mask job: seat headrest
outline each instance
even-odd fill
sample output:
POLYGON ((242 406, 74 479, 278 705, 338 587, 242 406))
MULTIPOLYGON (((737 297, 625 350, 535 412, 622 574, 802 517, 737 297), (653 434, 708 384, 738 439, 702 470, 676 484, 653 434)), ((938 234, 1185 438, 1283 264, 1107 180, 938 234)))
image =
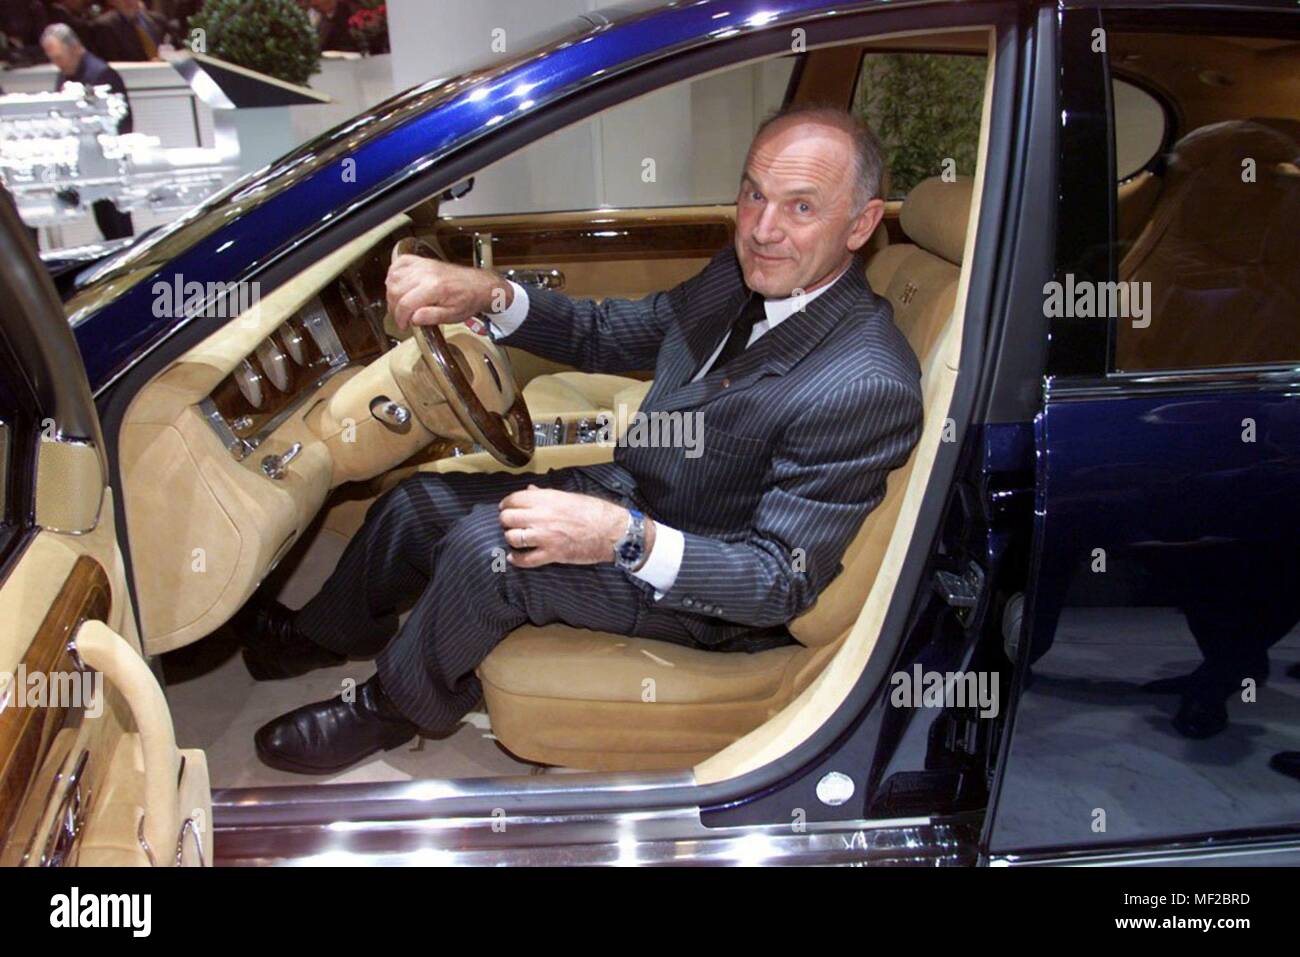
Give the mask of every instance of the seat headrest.
POLYGON ((1173 172, 1184 172, 1218 163, 1239 166, 1241 157, 1252 157, 1260 164, 1295 163, 1300 156, 1300 122, 1283 118, 1255 118, 1248 120, 1223 121, 1200 127, 1187 134, 1174 145, 1169 154, 1169 165, 1173 172))
POLYGON ((904 232, 917 245, 953 264, 960 265, 963 257, 972 193, 972 177, 960 176, 950 183, 940 177, 931 177, 917 184, 907 195, 900 213, 900 223, 904 232))

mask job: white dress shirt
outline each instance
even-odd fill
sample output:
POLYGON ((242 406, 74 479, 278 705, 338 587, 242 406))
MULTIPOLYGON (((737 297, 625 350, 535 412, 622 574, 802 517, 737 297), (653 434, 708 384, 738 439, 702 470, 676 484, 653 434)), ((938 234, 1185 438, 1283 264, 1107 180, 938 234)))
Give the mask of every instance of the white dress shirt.
MULTIPOLYGON (((648 583, 655 589, 655 598, 659 599, 670 590, 677 577, 683 559, 685 539, 681 531, 656 521, 654 546, 640 567, 630 573, 648 583)), ((840 274, 814 291, 783 299, 764 301, 765 318, 755 323, 745 348, 796 312, 800 311, 834 284, 851 267, 846 267, 840 274)), ((526 318, 530 306, 525 288, 512 281, 513 297, 511 304, 501 312, 488 314, 493 339, 503 338, 516 331, 526 318)), ((728 339, 725 335, 709 358, 690 381, 696 381, 707 374, 728 339)))

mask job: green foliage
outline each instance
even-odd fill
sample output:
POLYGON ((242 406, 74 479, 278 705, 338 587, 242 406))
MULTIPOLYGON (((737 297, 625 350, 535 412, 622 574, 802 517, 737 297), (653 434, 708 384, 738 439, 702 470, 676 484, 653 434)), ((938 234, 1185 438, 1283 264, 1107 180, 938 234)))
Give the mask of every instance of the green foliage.
POLYGON ((294 0, 207 0, 201 11, 188 19, 192 38, 195 29, 203 30, 207 54, 297 85, 305 85, 312 74, 319 71, 320 56, 316 34, 306 14, 294 0))
POLYGON ((881 138, 891 181, 891 198, 902 197, 923 179, 943 173, 945 158, 955 160, 956 174, 969 176, 974 174, 987 61, 984 57, 944 54, 888 53, 866 55, 853 104, 881 138))

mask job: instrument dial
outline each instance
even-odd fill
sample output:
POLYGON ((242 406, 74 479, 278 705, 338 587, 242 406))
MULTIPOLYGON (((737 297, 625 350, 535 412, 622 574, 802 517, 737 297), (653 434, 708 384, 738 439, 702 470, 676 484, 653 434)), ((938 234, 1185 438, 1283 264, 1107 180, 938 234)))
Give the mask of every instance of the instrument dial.
POLYGON ((289 360, 274 339, 268 338, 259 345, 255 354, 262 369, 273 386, 284 394, 289 391, 290 377, 289 360))
POLYGON ((280 339, 284 346, 286 352, 295 364, 302 367, 307 365, 307 344, 304 332, 293 321, 283 325, 279 332, 280 339))
POLYGON ((264 377, 249 360, 245 359, 236 369, 234 373, 235 382, 246 401, 255 409, 261 409, 265 398, 264 385, 264 377))

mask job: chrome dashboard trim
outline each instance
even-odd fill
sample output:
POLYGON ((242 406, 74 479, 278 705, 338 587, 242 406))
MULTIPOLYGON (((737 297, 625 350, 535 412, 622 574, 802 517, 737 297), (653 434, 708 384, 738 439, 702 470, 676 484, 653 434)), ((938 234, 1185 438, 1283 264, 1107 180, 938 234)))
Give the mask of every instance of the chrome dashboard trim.
MULTIPOLYGON (((329 364, 324 372, 308 385, 299 390, 295 398, 267 420, 255 435, 239 437, 217 408, 210 395, 198 403, 198 408, 220 441, 236 461, 242 461, 257 448, 306 403, 313 399, 323 385, 340 372, 354 364, 342 343, 318 291, 291 315, 299 316, 329 364)), ((269 335, 258 343, 258 348, 269 339, 269 335)), ((256 350, 246 358, 256 355, 256 350)))

